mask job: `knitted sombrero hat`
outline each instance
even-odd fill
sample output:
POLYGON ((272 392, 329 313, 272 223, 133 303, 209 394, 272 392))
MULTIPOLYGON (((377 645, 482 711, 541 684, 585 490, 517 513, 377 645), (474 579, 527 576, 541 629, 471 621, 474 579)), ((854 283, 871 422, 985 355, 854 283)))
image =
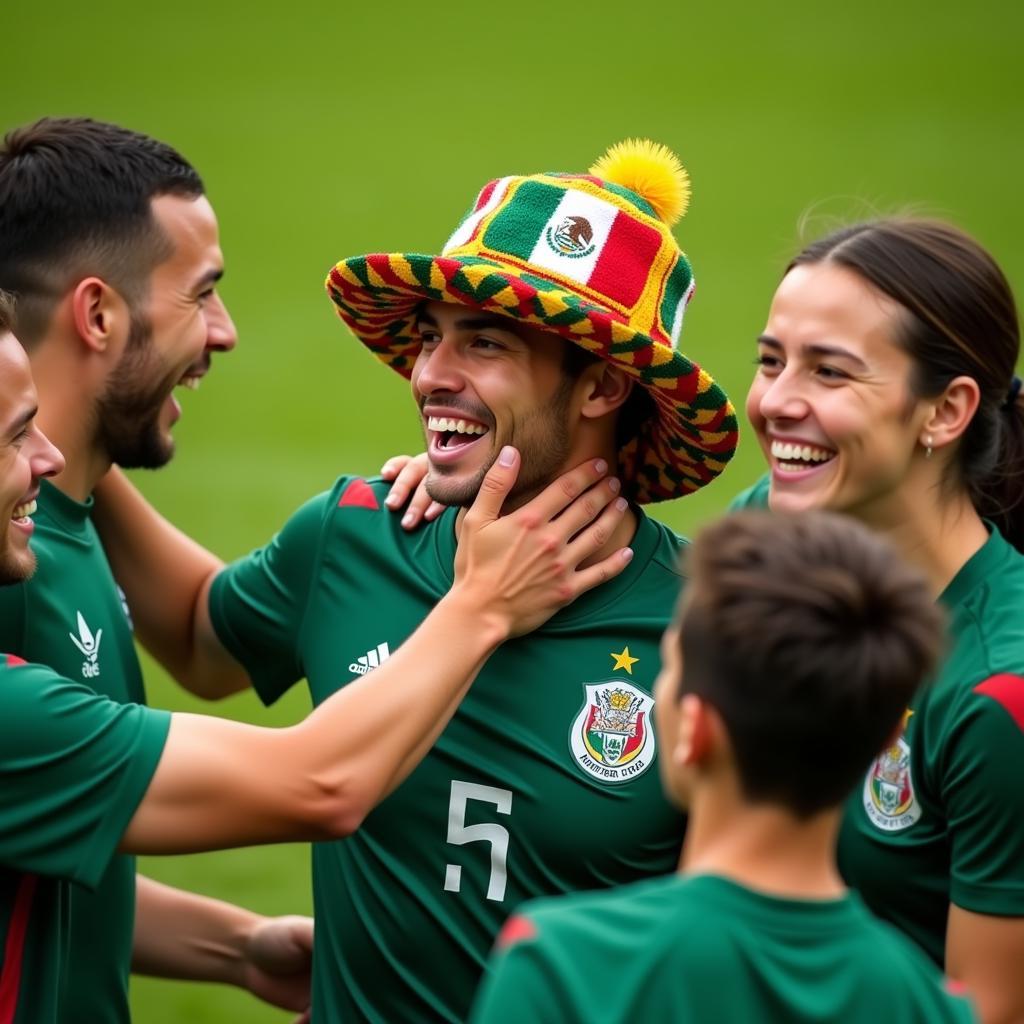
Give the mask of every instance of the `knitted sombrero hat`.
POLYGON ((409 378, 421 344, 415 330, 418 309, 424 301, 450 302, 496 313, 551 331, 625 370, 652 395, 656 412, 620 450, 618 472, 627 494, 640 503, 674 498, 695 491, 717 477, 735 451, 738 437, 735 410, 721 389, 703 369, 677 351, 685 307, 695 288, 691 268, 669 229, 685 211, 689 195, 688 175, 670 150, 645 140, 634 140, 614 146, 584 175, 554 173, 506 177, 487 183, 439 256, 383 252, 343 260, 330 272, 326 286, 340 316, 362 343, 393 369, 409 378))

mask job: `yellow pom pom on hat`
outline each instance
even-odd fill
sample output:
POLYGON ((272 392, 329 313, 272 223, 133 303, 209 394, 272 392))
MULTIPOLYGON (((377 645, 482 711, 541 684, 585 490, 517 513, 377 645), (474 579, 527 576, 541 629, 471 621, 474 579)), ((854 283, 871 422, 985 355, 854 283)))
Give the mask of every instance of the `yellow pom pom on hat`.
POLYGON ((715 478, 734 454, 739 436, 734 408, 722 390, 704 370, 677 350, 686 307, 695 287, 691 267, 669 229, 686 211, 690 192, 688 174, 670 149, 647 140, 629 140, 614 146, 584 174, 552 173, 504 177, 487 183, 438 256, 381 252, 342 260, 331 271, 325 284, 341 318, 364 345, 395 371, 409 378, 421 345, 415 328, 418 310, 426 300, 454 303, 502 315, 552 332, 623 369, 651 395, 654 411, 620 450, 618 472, 625 494, 641 504, 678 497, 699 489, 715 478))

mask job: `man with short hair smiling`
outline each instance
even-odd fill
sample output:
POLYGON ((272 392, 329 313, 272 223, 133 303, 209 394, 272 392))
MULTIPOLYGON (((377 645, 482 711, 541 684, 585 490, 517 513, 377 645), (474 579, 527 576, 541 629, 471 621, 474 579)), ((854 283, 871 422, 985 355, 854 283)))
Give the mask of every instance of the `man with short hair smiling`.
POLYGON ((858 1024, 953 1024, 975 1020, 968 1003, 945 992, 939 971, 909 940, 873 916, 843 884, 834 857, 843 804, 874 756, 897 735, 908 702, 936 664, 942 650, 943 622, 924 577, 904 564, 890 546, 856 523, 829 513, 807 512, 798 517, 744 512, 716 522, 698 537, 685 560, 689 586, 663 642, 662 670, 656 686, 659 765, 666 793, 691 814, 678 876, 531 904, 506 924, 472 1015, 473 1024, 567 1024, 663 1021, 692 1024, 710 1021, 858 1024))
POLYGON ((526 897, 608 885, 673 869, 683 821, 662 799, 653 769, 657 746, 650 725, 658 641, 677 590, 679 537, 642 514, 637 505, 689 494, 717 477, 736 448, 733 408, 708 375, 676 349, 692 284, 691 268, 669 229, 686 207, 687 176, 671 152, 647 142, 617 147, 587 174, 506 177, 486 185, 440 255, 377 254, 345 260, 331 272, 328 286, 339 313, 361 342, 411 382, 428 446, 430 494, 458 506, 415 534, 405 534, 382 510, 383 484, 345 477, 301 508, 270 544, 228 568, 186 546, 127 486, 105 495, 104 530, 129 594, 159 577, 188 612, 153 645, 169 669, 201 692, 251 684, 270 703, 304 675, 317 705, 343 684, 339 667, 366 674, 401 644, 448 586, 467 507, 502 448, 513 443, 524 453, 521 473, 503 511, 515 510, 566 467, 597 458, 617 475, 584 501, 605 501, 621 485, 621 519, 604 523, 599 560, 630 544, 633 559, 622 572, 492 658, 423 763, 345 843, 321 843, 313 850, 317 929, 313 1000, 317 1022, 463 1021, 500 923, 526 897))
MULTIPOLYGON (((0 650, 42 663, 121 702, 146 701, 128 613, 91 520, 93 489, 112 463, 156 469, 172 458, 174 444, 171 429, 181 411, 172 391, 179 383, 194 387, 210 368, 211 353, 231 351, 237 341, 234 326, 215 288, 224 270, 216 219, 197 172, 172 148, 143 134, 83 118, 46 119, 9 132, 0 147, 0 288, 16 294, 16 334, 29 353, 40 400, 39 424, 65 455, 68 464, 56 482, 41 481, 34 544, 40 568, 32 580, 0 590, 0 650)), ((75 889, 71 902, 71 944, 92 953, 71 962, 65 1024, 123 1024, 128 1018, 127 982, 133 955, 136 968, 173 977, 192 972, 183 935, 192 930, 211 938, 239 921, 225 916, 225 905, 139 878, 137 926, 134 857, 114 857, 95 894, 75 889)), ((264 919, 237 909, 254 926, 264 919)))

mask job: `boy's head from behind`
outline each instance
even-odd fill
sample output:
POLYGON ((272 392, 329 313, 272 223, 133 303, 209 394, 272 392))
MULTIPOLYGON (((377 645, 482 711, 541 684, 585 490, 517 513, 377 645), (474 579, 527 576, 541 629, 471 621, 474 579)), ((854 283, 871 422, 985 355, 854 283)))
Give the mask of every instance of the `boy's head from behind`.
POLYGON ((734 774, 742 799, 751 804, 776 804, 802 820, 840 804, 899 725, 909 700, 934 667, 942 649, 943 619, 922 576, 902 562, 891 546, 851 520, 830 513, 808 512, 795 516, 746 511, 724 518, 702 532, 685 561, 690 584, 663 642, 663 669, 657 685, 657 720, 663 780, 670 795, 683 803, 692 787, 722 769, 734 774))

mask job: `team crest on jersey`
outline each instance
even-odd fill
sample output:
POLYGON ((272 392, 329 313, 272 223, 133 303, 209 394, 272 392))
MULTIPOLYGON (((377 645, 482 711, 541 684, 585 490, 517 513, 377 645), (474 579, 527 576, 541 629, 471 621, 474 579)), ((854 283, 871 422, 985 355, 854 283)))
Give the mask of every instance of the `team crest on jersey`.
POLYGON ((570 730, 570 747, 576 764, 587 775, 603 782, 615 784, 627 782, 644 773, 654 761, 655 739, 650 717, 654 699, 630 683, 618 679, 585 686, 585 701, 570 730))
POLYGON ((863 802, 867 815, 875 826, 887 832, 901 831, 913 825, 921 816, 921 807, 915 796, 910 769, 910 746, 902 735, 876 759, 866 777, 863 793, 863 802))

